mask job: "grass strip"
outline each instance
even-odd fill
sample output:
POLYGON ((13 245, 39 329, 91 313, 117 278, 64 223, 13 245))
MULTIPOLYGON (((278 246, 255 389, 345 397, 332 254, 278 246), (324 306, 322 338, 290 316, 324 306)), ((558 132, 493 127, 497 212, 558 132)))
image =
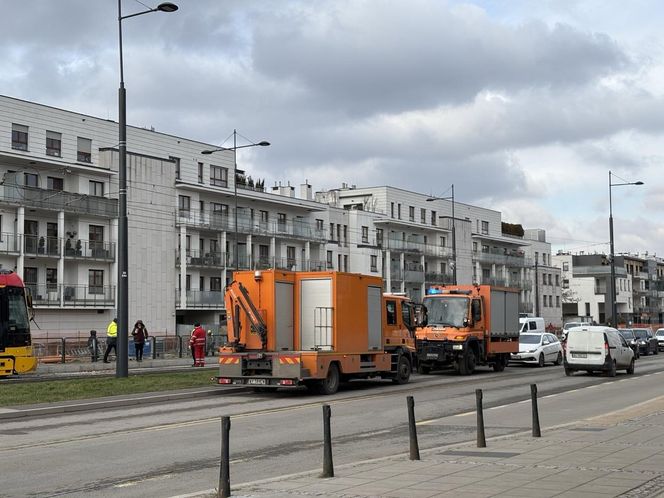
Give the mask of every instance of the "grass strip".
POLYGON ((103 377, 35 382, 15 383, 3 385, 0 380, 0 406, 12 406, 30 404, 48 403, 150 392, 154 392, 212 386, 210 379, 214 374, 211 370, 189 372, 177 372, 131 375, 126 378, 103 377))

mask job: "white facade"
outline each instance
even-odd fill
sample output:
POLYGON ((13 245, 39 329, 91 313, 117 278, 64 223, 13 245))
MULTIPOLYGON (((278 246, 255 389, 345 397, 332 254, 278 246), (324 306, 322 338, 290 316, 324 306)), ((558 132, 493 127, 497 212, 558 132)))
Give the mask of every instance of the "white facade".
POLYGON ((546 240, 545 229, 525 229, 524 238, 530 243, 524 247, 527 258, 534 263, 528 272, 529 284, 524 292, 523 298, 529 311, 534 316, 539 316, 543 318, 546 326, 552 325, 556 327, 562 327, 562 304, 561 269, 552 263, 551 246, 546 240))
MULTIPOLYGON (((235 171, 233 151, 201 154, 212 145, 139 128, 128 127, 129 321, 140 319, 156 334, 173 333, 179 324, 220 323, 225 317, 223 290, 235 269, 341 270, 383 276, 386 291, 405 292, 417 301, 423 297, 427 285, 451 283, 455 272, 459 284, 482 283, 519 287, 526 296, 530 262, 524 250, 531 241, 501 234, 501 212, 457 202, 453 206, 450 199, 427 200, 427 196, 393 187, 345 188, 313 194, 311 184, 266 186, 251 179, 251 172, 235 171)), ((42 332, 67 335, 104 328, 116 313, 118 124, 114 122, 7 97, 0 96, 0 247, 0 265, 18 272, 32 291, 42 332)))

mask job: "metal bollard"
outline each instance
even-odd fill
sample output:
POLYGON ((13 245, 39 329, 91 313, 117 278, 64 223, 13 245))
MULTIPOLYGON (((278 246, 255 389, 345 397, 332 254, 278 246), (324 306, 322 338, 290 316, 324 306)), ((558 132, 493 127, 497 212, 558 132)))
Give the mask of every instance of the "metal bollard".
POLYGON ((329 405, 325 404, 322 406, 323 412, 324 451, 323 460, 323 472, 320 477, 323 478, 330 478, 334 477, 334 473, 332 451, 331 430, 330 425, 331 413, 331 409, 329 405))
POLYGON ((151 337, 152 341, 152 358, 153 360, 157 358, 156 338, 155 336, 154 336, 151 337))
POLYGON ((65 352, 66 344, 66 339, 65 337, 61 337, 61 363, 63 363, 63 365, 66 361, 66 350, 65 352))
POLYGON ((178 357, 181 358, 183 357, 183 340, 182 336, 178 336, 178 357))
POLYGON ((413 396, 407 396, 408 417, 409 431, 410 453, 410 460, 420 460, 419 447, 417 437, 415 417, 414 410, 414 400, 413 396))
POLYGON ((483 395, 481 389, 476 389, 475 393, 476 393, 477 419, 477 447, 482 448, 486 447, 485 431, 484 427, 483 410, 483 401, 482 403, 483 395))
POLYGON ((230 433, 231 421, 229 416, 221 416, 221 459, 219 483, 217 496, 220 498, 226 498, 231 496, 230 481, 229 434, 230 433))
POLYGON ((535 383, 530 385, 531 390, 532 412, 532 437, 541 437, 541 433, 540 426, 538 410, 537 393, 537 387, 535 383))

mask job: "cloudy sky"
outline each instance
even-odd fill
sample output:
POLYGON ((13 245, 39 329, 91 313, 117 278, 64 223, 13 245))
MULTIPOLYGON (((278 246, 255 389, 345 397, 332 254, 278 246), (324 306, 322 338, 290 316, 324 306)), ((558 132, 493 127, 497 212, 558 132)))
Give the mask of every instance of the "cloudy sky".
MULTIPOLYGON (((454 182, 458 200, 501 210, 505 221, 546 229, 555 250, 608 251, 608 170, 628 181, 643 180, 646 185, 613 188, 616 250, 664 254, 664 153, 660 148, 664 137, 664 5, 657 0, 492 0, 463 2, 448 0, 179 0, 177 14, 157 13, 123 21, 125 66, 129 124, 221 145, 235 129, 250 141, 270 140, 270 149, 249 149, 239 154, 239 164, 255 177, 298 184, 307 179, 317 189, 338 187, 343 182, 360 186, 388 184, 429 194, 441 194, 454 182)), ((116 0, 0 0, 0 93, 117 121, 118 54, 116 0)), ((137 0, 123 0, 123 15, 145 9, 137 0)))

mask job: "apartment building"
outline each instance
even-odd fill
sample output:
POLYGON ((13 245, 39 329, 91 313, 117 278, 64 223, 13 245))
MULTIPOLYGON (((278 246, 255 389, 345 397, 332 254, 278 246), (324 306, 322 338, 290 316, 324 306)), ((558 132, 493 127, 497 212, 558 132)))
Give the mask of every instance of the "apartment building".
MULTIPOLYGON (((563 322, 574 321, 580 318, 598 323, 616 322, 611 319, 611 287, 610 283, 611 269, 609 258, 602 254, 594 254, 590 255, 580 254, 576 255, 560 252, 552 258, 553 264, 561 269, 562 289, 562 300, 563 322)), ((617 257, 615 266, 616 280, 616 297, 617 323, 630 323, 633 315, 632 275, 628 274, 621 257, 617 257)))
MULTIPOLYGON (((225 318, 223 291, 236 269, 340 270, 384 276, 386 291, 405 293, 420 301, 428 285, 451 283, 455 275, 460 284, 479 283, 520 287, 525 302, 530 288, 532 262, 526 251, 533 242, 526 237, 503 234, 500 211, 455 202, 453 220, 451 199, 429 199, 426 195, 388 186, 361 188, 347 186, 313 194, 311 184, 267 186, 250 171, 236 169, 233 151, 222 151, 207 155, 201 153, 216 146, 133 126, 128 129, 129 320, 143 320, 151 331, 173 333, 179 324, 224 322, 225 318)), ((0 95, 0 266, 18 271, 33 294, 41 333, 69 334, 92 329, 103 330, 116 313, 118 182, 117 126, 115 122, 0 95)))
POLYGON ((633 314, 631 318, 632 323, 664 324, 664 260, 647 254, 641 255, 622 254, 616 258, 616 263, 622 265, 627 273, 632 279, 633 314))
POLYGON ((528 261, 533 262, 527 273, 527 280, 524 284, 524 290, 522 296, 522 305, 523 311, 533 315, 542 317, 547 326, 562 327, 562 292, 561 269, 552 263, 551 244, 546 241, 546 232, 542 229, 524 229, 522 238, 529 243, 523 247, 528 261))

